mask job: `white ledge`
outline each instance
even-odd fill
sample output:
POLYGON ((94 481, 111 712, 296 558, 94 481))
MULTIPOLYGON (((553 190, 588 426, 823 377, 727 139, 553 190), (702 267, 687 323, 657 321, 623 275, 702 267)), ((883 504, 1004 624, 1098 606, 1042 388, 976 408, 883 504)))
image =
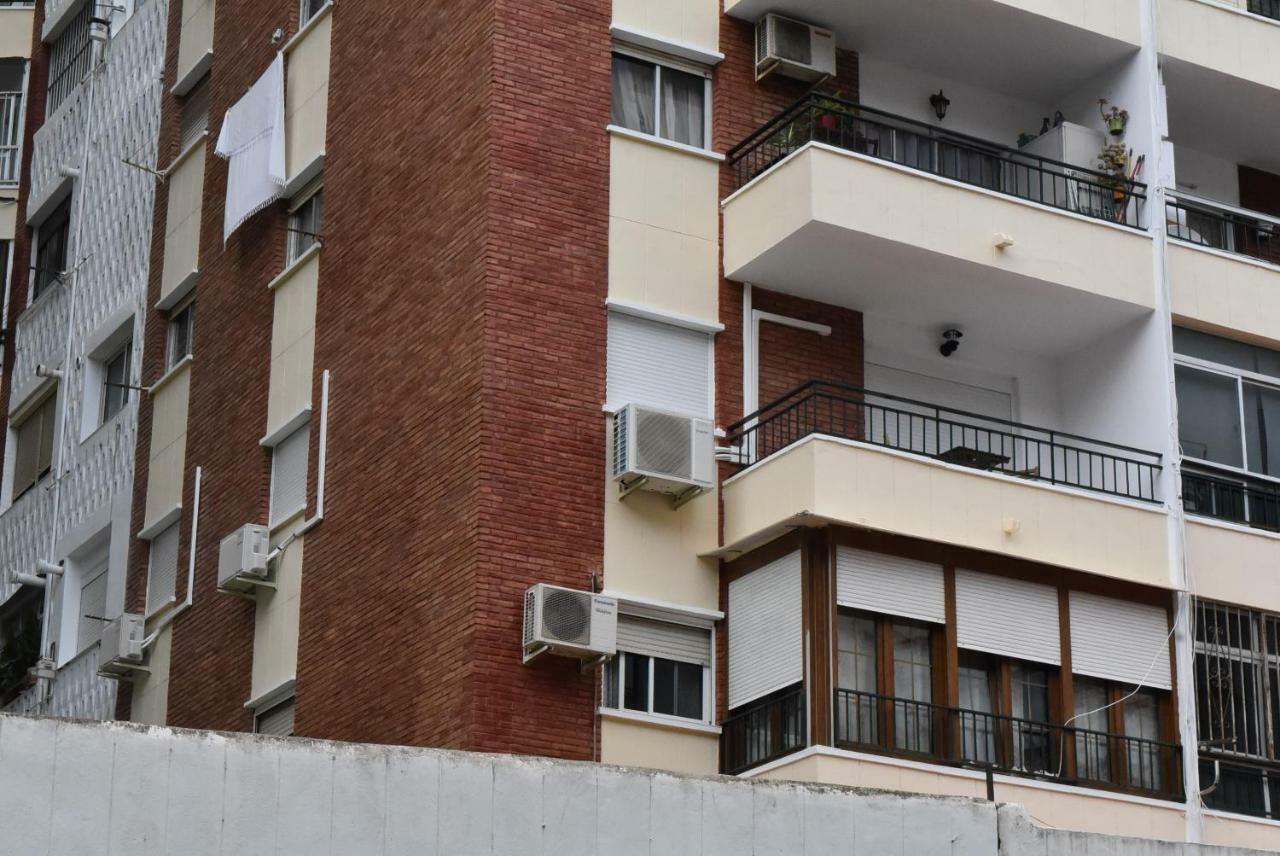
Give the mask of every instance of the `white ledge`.
POLYGON ((185 356, 163 374, 148 389, 149 394, 153 396, 160 390, 167 385, 177 376, 187 369, 193 363, 193 356, 189 354, 185 356))
POLYGON ((181 74, 175 82, 170 91, 173 96, 184 97, 191 92, 212 66, 214 54, 210 47, 189 69, 181 74))
POLYGON ((617 40, 664 53, 704 65, 713 66, 724 60, 724 53, 683 41, 671 39, 651 32, 637 29, 614 21, 610 26, 611 36, 617 40))
POLYGON ((318 255, 323 246, 321 242, 317 241, 271 280, 267 285, 268 290, 275 290, 284 284, 296 274, 305 264, 318 255))
POLYGON ((612 124, 605 128, 610 135, 626 138, 689 155, 716 162, 721 162, 725 161, 725 155, 709 149, 692 146, 612 124))
POLYGON ((303 425, 309 422, 311 414, 311 406, 307 405, 294 414, 288 419, 262 437, 259 442, 260 447, 273 448, 303 425))
POLYGON ((287 55, 317 26, 320 21, 331 14, 336 0, 328 0, 299 30, 296 34, 287 41, 280 50, 287 55))
POLYGON ((601 594, 616 599, 619 603, 620 612, 703 628, 711 628, 714 622, 721 620, 726 616, 721 610, 693 606, 655 599, 606 588, 601 594))
POLYGON ((179 503, 174 505, 137 533, 137 539, 151 541, 181 517, 182 505, 179 503))
POLYGON ((601 707, 596 711, 601 718, 627 722, 632 722, 664 729, 710 735, 718 735, 722 732, 720 727, 703 722, 621 709, 601 707))
POLYGON ((247 709, 255 709, 271 706, 285 700, 294 695, 296 684, 296 678, 292 677, 282 682, 275 687, 262 693, 244 703, 243 707, 247 709))
POLYGON ((617 298, 606 298, 605 304, 608 310, 631 316, 673 325, 703 333, 718 333, 725 329, 723 324, 630 301, 617 298))

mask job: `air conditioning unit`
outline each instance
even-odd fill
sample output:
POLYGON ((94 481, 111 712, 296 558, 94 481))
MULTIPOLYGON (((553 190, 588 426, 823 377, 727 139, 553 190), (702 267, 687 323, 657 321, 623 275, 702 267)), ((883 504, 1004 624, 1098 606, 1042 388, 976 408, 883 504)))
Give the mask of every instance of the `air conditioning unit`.
POLYGON ((769 12, 757 22, 755 68, 757 81, 775 73, 807 82, 814 82, 836 74, 836 44, 832 31, 769 12))
POLYGON ((543 652, 582 659, 616 654, 617 601, 613 598, 593 593, 537 583, 526 591, 524 605, 523 649, 525 663, 543 652))
POLYGON ((103 677, 116 678, 127 676, 136 669, 142 666, 144 658, 143 643, 145 636, 144 616, 134 613, 124 613, 104 626, 101 638, 99 658, 98 675, 103 677))
POLYGON ((614 414, 614 479, 626 483, 644 478, 642 488, 679 496, 694 490, 710 489, 714 482, 714 432, 710 420, 628 404, 614 414))
POLYGON ((247 591, 266 581, 268 574, 267 557, 270 551, 268 527, 256 524, 246 524, 227 536, 220 542, 218 580, 218 589, 222 591, 247 591))

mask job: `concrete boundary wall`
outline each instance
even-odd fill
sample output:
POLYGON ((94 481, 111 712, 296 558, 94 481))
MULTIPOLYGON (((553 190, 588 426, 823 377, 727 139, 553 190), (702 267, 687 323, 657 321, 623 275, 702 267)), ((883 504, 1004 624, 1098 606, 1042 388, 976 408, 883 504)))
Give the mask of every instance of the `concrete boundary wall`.
POLYGON ((476 854, 583 856, 766 856, 934 856, 1056 856, 1061 853, 1097 856, 1230 856, 1252 852, 1043 830, 1016 808, 971 799, 926 797, 754 780, 688 777, 588 763, 148 727, 0 715, 0 852, 8 856, 94 856, 303 854, 307 856, 470 856, 476 854))

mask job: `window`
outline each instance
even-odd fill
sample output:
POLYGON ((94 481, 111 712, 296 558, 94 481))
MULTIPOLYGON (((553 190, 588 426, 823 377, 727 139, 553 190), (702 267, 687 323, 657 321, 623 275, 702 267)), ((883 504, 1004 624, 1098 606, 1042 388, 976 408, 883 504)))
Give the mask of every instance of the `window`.
POLYGON ((192 354, 196 308, 193 300, 181 308, 171 313, 168 324, 166 350, 166 371, 171 370, 181 361, 192 354))
POLYGON ((1217 753, 1276 760, 1276 739, 1280 731, 1280 707, 1274 703, 1280 694, 1280 653, 1275 645, 1280 639, 1280 618, 1245 609, 1198 601, 1195 610, 1195 667, 1198 739, 1217 753))
POLYGON ((12 495, 15 500, 33 487, 51 470, 57 396, 56 391, 49 393, 29 414, 13 427, 15 445, 12 495))
POLYGON ((81 588, 79 602, 79 617, 77 633, 77 652, 84 650, 100 640, 105 623, 107 582, 108 578, 107 567, 103 564, 90 569, 81 588))
POLYGON ((291 264, 295 262, 312 247, 320 243, 322 225, 323 203, 323 191, 317 188, 290 212, 286 263, 291 264))
POLYGON ((207 129, 210 101, 209 75, 206 74, 189 92, 183 100, 181 107, 179 152, 185 151, 198 140, 207 129))
POLYGON ((179 524, 175 521, 157 535, 150 543, 146 611, 149 617, 176 600, 176 581, 179 562, 179 524))
POLYGON ((931 752, 933 748, 932 727, 932 691, 933 673, 931 632, 928 626, 912 622, 895 621, 892 629, 895 708, 895 740, 898 748, 916 752, 931 752))
POLYGON ((878 727, 877 704, 877 628, 875 619, 869 616, 841 613, 838 620, 837 676, 839 690, 836 707, 837 733, 843 741, 861 744, 878 744, 880 735, 878 727))
POLYGON ((330 0, 301 0, 300 21, 300 26, 304 25, 319 13, 330 0))
POLYGON ((710 82, 705 72, 696 73, 616 52, 613 57, 612 82, 612 121, 614 125, 698 148, 708 148, 708 93, 710 82))
POLYGON ((307 469, 309 446, 309 426, 304 424, 282 440, 273 448, 269 519, 273 527, 306 508, 307 496, 307 469))
POLYGON ((295 699, 291 698, 255 714, 254 733, 277 736, 292 736, 294 732, 295 699))
POLYGON ((103 363, 102 424, 104 424, 125 408, 129 400, 131 380, 131 360, 132 342, 126 342, 121 349, 103 363))
POLYGON ((48 291, 51 286, 60 281, 68 266, 71 202, 69 195, 49 216, 38 228, 36 238, 35 268, 32 297, 33 301, 48 291))
POLYGON ((29 669, 37 664, 40 654, 43 600, 41 591, 30 587, 21 587, 4 604, 0 604, 0 705, 6 705, 30 684, 29 669))
POLYGON ((90 22, 96 8, 94 3, 86 3, 84 8, 74 17, 52 45, 49 56, 49 79, 46 115, 51 116, 60 104, 70 95, 89 72, 91 56, 90 22))
POLYGON ((704 722, 705 670, 703 665, 620 651, 607 668, 605 706, 644 713, 659 714, 704 722))
POLYGON ((1085 780, 1105 782, 1111 780, 1110 742, 1107 736, 1111 729, 1109 711, 1107 707, 1111 700, 1106 682, 1081 676, 1073 676, 1073 708, 1076 718, 1072 724, 1076 729, 1076 766, 1078 775, 1085 780))
POLYGON ((1055 767, 1052 762, 1053 736, 1049 727, 1049 700, 1050 678, 1049 670, 1039 665, 1015 661, 1011 668, 1012 700, 1012 730, 1014 737, 1015 769, 1028 772, 1055 772, 1055 767))
POLYGON ((959 651, 958 682, 961 725, 961 757, 970 762, 989 765, 998 763, 999 757, 997 753, 996 701, 999 697, 999 683, 997 665, 992 657, 968 651, 959 651))
POLYGON ((17 183, 19 172, 21 132, 22 102, 25 83, 25 60, 0 60, 0 185, 17 183))

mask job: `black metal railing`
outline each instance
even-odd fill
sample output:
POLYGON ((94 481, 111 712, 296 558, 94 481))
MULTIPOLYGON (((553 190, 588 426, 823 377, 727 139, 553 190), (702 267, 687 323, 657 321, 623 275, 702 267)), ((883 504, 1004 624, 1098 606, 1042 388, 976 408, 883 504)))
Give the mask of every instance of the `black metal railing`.
POLYGON ((1255 764, 1233 760, 1222 760, 1202 755, 1199 760, 1199 773, 1202 798, 1206 806, 1212 809, 1270 819, 1280 821, 1280 764, 1259 762, 1255 764))
POLYGON ((1280 264, 1280 222, 1261 215, 1252 216, 1236 211, 1202 202, 1170 197, 1166 201, 1166 216, 1168 235, 1173 238, 1274 264, 1280 264))
POLYGON ((949 408, 835 382, 811 381, 728 427, 728 443, 739 450, 739 463, 750 466, 810 435, 820 434, 858 441, 978 469, 1144 501, 1159 502, 1158 481, 1162 458, 1157 453, 949 408))
POLYGON ((1280 0, 1248 0, 1247 6, 1247 10, 1251 13, 1278 20, 1280 20, 1280 0))
POLYGON ((1169 797, 1181 797, 1181 746, 1176 744, 1085 729, 837 688, 834 711, 835 744, 840 747, 923 757, 932 761, 1075 784, 1118 788, 1169 797))
POLYGON ((1218 471, 1211 473, 1185 466, 1182 475, 1182 498, 1184 510, 1188 513, 1270 530, 1280 530, 1280 485, 1259 479, 1218 471))
POLYGON ((1110 222, 1140 228, 1146 195, 1145 184, 1080 166, 1046 158, 830 96, 812 93, 786 109, 726 153, 739 188, 809 142, 822 143, 1032 202, 1110 222))
POLYGON ((804 748, 807 742, 807 721, 803 687, 797 686, 779 694, 754 703, 732 715, 721 724, 720 753, 721 773, 735 775, 751 768, 804 748))

